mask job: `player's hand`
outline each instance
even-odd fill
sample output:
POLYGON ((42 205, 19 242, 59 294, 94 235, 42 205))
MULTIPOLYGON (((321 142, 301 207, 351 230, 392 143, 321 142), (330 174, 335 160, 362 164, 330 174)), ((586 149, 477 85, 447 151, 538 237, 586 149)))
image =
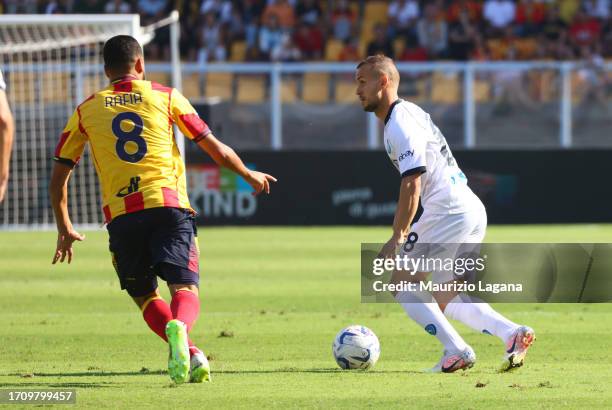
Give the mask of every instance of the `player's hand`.
POLYGON ((85 239, 85 236, 80 234, 72 229, 69 229, 66 234, 58 233, 57 245, 54 257, 53 258, 52 265, 59 261, 61 264, 67 257, 67 262, 71 263, 73 252, 72 245, 74 241, 81 241, 85 239))
POLYGON ((397 253, 397 249, 402 245, 404 241, 400 238, 393 237, 385 243, 379 252, 378 257, 379 258, 391 259, 395 257, 397 253))
POLYGON ((271 175, 256 171, 250 171, 246 179, 249 184, 254 190, 253 195, 257 195, 263 192, 269 195, 270 191, 270 183, 278 180, 271 175))

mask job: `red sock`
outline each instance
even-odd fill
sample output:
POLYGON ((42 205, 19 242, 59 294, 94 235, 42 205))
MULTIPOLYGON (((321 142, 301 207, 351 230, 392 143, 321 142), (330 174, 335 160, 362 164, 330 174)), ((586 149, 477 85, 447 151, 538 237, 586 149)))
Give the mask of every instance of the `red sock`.
POLYGON ((185 290, 178 290, 173 297, 170 306, 173 318, 182 321, 186 325, 188 333, 190 331, 199 314, 200 304, 198 296, 193 292, 185 290))
POLYGON ((201 353, 200 349, 195 346, 194 346, 190 344, 189 350, 190 356, 190 357, 196 354, 201 353))
POLYGON ((143 317, 145 321, 152 330, 165 341, 167 342, 165 331, 166 324, 173 319, 170 307, 163 299, 160 298, 150 301, 143 311, 143 317))

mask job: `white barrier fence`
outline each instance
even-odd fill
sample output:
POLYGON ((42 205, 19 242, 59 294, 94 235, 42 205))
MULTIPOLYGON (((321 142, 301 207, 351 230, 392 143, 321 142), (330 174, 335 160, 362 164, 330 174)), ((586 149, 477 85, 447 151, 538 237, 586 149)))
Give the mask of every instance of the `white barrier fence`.
MULTIPOLYGON (((490 126, 484 132, 479 132, 478 119, 485 105, 476 94, 479 84, 485 84, 497 93, 504 93, 498 88, 503 87, 512 92, 526 94, 527 83, 511 79, 538 73, 547 73, 552 76, 548 86, 554 95, 547 103, 550 118, 545 132, 550 138, 554 133, 557 147, 568 148, 576 146, 574 139, 575 130, 574 117, 578 102, 576 78, 581 80, 589 90, 582 90, 582 94, 597 91, 601 97, 597 102, 604 113, 598 117, 605 122, 597 128, 610 131, 612 127, 612 102, 610 90, 612 86, 612 62, 597 64, 583 62, 474 62, 464 63, 443 62, 437 63, 399 63, 398 68, 402 76, 402 84, 416 77, 427 77, 427 80, 415 80, 422 82, 430 81, 428 87, 436 87, 437 75, 453 76, 458 84, 454 90, 459 96, 455 102, 430 100, 428 107, 451 106, 458 114, 462 130, 456 130, 463 147, 469 149, 482 147, 485 134, 495 133, 495 128, 490 126)), ((227 73, 235 75, 262 75, 267 77, 265 97, 259 104, 267 107, 265 111, 269 116, 266 130, 269 140, 267 148, 278 150, 292 147, 285 144, 283 128, 283 110, 286 106, 281 96, 282 84, 285 78, 305 75, 311 73, 324 73, 345 78, 355 73, 355 63, 213 63, 209 64, 183 63, 181 69, 183 78, 196 75, 203 79, 210 73, 227 73)), ((73 74, 76 85, 83 83, 83 79, 102 68, 98 66, 62 64, 57 66, 41 65, 33 70, 50 70, 73 74)), ((508 128, 514 126, 513 121, 527 123, 537 120, 541 113, 537 103, 521 102, 520 94, 517 102, 512 103, 518 106, 528 105, 521 119, 505 118, 490 120, 508 128)), ((368 142, 360 145, 373 149, 380 147, 380 125, 373 114, 362 113, 366 117, 364 131, 368 142)), ((146 72, 152 76, 161 74, 167 77, 169 83, 177 83, 171 63, 149 63, 146 72)), ((596 140, 591 146, 610 146, 611 135, 598 131, 596 140)), ((15 64, 10 69, 14 71, 32 71, 32 66, 15 64)), ((523 149, 538 148, 527 140, 513 146, 523 149)), ((352 104, 358 107, 358 100, 355 95, 352 102, 343 101, 336 104, 352 104)), ((74 100, 72 104, 76 105, 79 101, 74 100)), ((75 96, 83 96, 77 91, 75 96)), ((431 114, 437 122, 436 115, 431 114)))
MULTIPOLYGON (((459 89, 463 128, 463 147, 476 149, 479 145, 479 136, 477 130, 477 118, 479 107, 475 93, 475 86, 480 76, 489 76, 489 85, 496 88, 510 76, 519 76, 537 72, 551 72, 555 78, 550 85, 556 95, 555 100, 558 128, 556 132, 559 147, 568 148, 573 147, 573 116, 572 111, 576 103, 575 86, 575 77, 585 77, 584 82, 590 87, 598 88, 605 96, 608 112, 611 112, 610 89, 612 85, 612 62, 596 65, 584 62, 490 62, 446 63, 399 63, 398 68, 402 76, 430 75, 433 73, 456 74, 460 80, 459 89), (496 78, 497 74, 505 79, 496 78)), ((214 63, 203 65, 191 63, 183 63, 182 70, 184 77, 194 74, 221 73, 244 74, 264 74, 269 76, 267 97, 270 109, 270 148, 277 150, 284 149, 282 122, 284 105, 281 98, 281 86, 284 76, 311 73, 323 73, 351 75, 355 72, 355 63, 214 63)), ((379 128, 373 114, 368 114, 367 127, 367 147, 374 149, 380 145, 379 128)), ((149 72, 170 73, 170 66, 163 64, 149 64, 147 68, 149 72)), ((534 117, 538 116, 537 107, 532 107, 530 113, 534 117)), ((526 85, 509 83, 508 87, 521 87, 526 85)), ((612 135, 600 137, 609 139, 612 135)), ((359 103, 355 95, 355 104, 359 103)))

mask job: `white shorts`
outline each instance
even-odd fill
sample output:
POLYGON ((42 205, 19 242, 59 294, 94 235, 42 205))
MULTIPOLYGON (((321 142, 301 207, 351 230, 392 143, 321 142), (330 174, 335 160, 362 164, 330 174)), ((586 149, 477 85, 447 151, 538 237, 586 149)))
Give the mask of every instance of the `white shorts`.
MULTIPOLYGON (((422 257, 429 258, 455 258, 458 254, 468 252, 479 252, 480 244, 483 240, 486 232, 487 222, 486 210, 479 200, 473 209, 467 212, 459 214, 446 214, 428 215, 426 210, 419 220, 412 227, 406 243, 400 250, 400 256, 407 255, 414 258, 422 257), (431 244, 446 244, 442 248, 429 245, 431 244)), ((452 272, 431 270, 433 282, 444 283, 456 279, 452 272)))

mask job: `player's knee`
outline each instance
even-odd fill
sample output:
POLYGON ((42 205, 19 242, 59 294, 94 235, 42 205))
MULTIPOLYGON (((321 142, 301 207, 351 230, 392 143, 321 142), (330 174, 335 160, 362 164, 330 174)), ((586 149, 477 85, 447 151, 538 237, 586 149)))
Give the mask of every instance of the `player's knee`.
POLYGON ((199 274, 196 267, 193 271, 191 267, 184 267, 170 263, 160 263, 156 268, 158 275, 166 281, 173 296, 176 291, 185 290, 198 294, 199 274))
POLYGON ((151 292, 141 296, 131 296, 132 298, 139 308, 143 309, 143 306, 147 303, 152 299, 160 296, 159 292, 156 288, 155 290, 151 292))
POLYGON ((197 285, 193 284, 168 284, 168 286, 172 295, 179 291, 188 291, 192 292, 197 295, 199 294, 199 290, 197 285))

